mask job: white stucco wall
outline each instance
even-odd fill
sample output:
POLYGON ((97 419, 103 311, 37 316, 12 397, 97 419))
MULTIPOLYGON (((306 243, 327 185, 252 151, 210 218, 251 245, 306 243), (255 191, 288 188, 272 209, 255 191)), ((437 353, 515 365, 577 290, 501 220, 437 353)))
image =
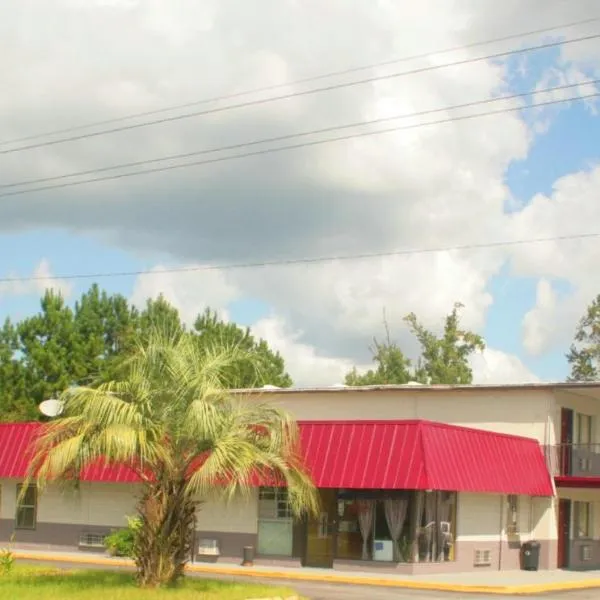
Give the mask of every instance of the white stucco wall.
POLYGON ((504 517, 501 511, 501 502, 503 507, 503 496, 492 494, 480 494, 460 493, 458 497, 457 516, 457 541, 482 542, 499 541, 501 522, 501 514, 504 517))
POLYGON ((433 392, 429 390, 415 391, 411 390, 359 391, 346 390, 335 392, 270 393, 250 397, 257 400, 271 402, 289 411, 299 420, 337 420, 370 419, 376 420, 423 419, 534 438, 545 444, 554 444, 556 439, 554 423, 550 417, 554 409, 554 397, 551 391, 530 389, 502 390, 443 390, 433 392))
MULTIPOLYGON (((128 485, 84 482, 79 491, 62 491, 56 488, 50 488, 38 497, 37 521, 45 523, 73 524, 118 527, 126 525, 127 517, 135 515, 138 487, 133 485, 128 485)), ((257 533, 258 503, 258 490, 252 490, 248 495, 237 497, 228 502, 213 499, 200 503, 197 525, 198 531, 210 531, 252 533, 257 533)), ((0 480, 0 519, 14 519, 16 511, 17 480, 0 480)))
MULTIPOLYGON (((102 483, 82 483, 80 490, 76 491, 63 491, 55 487, 51 487, 38 496, 37 521, 44 523, 57 523, 91 525, 117 527, 125 525, 127 517, 135 514, 136 492, 136 486, 129 485, 102 483)), ((14 480, 2 480, 0 484, 2 488, 2 505, 0 510, 2 519, 15 519, 17 488, 18 482, 14 480)))
MULTIPOLYGON (((486 542, 508 540, 507 531, 508 505, 507 496, 494 494, 478 494, 460 493, 458 499, 457 522, 457 541, 486 542)), ((555 498, 533 498, 525 496, 518 496, 518 534, 521 542, 532 539, 553 540, 557 539, 557 533, 555 513, 555 498)))
POLYGON ((533 524, 531 534, 531 538, 540 540, 554 540, 558 539, 557 515, 558 501, 555 496, 550 498, 535 498, 531 499, 532 505, 532 520, 533 524))
POLYGON ((200 505, 197 517, 197 530, 202 531, 232 532, 257 534, 258 520, 258 490, 252 490, 248 495, 237 497, 228 502, 212 499, 204 502, 200 505))

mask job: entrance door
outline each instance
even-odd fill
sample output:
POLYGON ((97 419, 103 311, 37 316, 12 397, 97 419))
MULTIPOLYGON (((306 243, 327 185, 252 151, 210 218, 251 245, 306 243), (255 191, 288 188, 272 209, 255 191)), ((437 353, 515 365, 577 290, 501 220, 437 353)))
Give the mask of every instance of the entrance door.
POLYGON ((557 568, 569 568, 569 561, 570 529, 571 515, 571 500, 561 499, 559 501, 558 526, 558 538, 557 561, 557 568))
POLYGON ((310 518, 307 523, 306 530, 306 544, 304 566, 324 568, 332 568, 335 552, 337 525, 337 491, 334 489, 323 489, 319 491, 321 503, 320 513, 318 518, 310 518))
POLYGON ((571 409, 563 408, 561 410, 561 427, 560 450, 560 475, 571 475, 571 455, 573 440, 573 412, 571 409))

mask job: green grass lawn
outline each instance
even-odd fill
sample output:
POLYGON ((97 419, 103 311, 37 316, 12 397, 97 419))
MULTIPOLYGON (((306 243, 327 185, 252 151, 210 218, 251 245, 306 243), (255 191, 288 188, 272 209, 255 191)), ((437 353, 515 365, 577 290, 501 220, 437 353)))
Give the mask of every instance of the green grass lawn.
POLYGON ((142 600, 245 600, 249 598, 279 597, 286 598, 294 595, 294 591, 287 588, 215 580, 187 578, 177 589, 151 590, 144 590, 137 588, 133 576, 129 573, 99 571, 69 570, 16 566, 10 574, 0 575, 0 600, 7 600, 142 600))

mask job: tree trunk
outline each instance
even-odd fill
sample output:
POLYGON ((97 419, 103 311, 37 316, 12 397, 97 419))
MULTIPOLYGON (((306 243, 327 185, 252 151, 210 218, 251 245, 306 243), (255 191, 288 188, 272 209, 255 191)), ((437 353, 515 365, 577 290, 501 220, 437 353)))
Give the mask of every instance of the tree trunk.
POLYGON ((191 553, 195 526, 195 503, 184 494, 184 481, 175 482, 165 479, 145 485, 143 493, 138 505, 138 512, 142 524, 136 537, 134 554, 140 585, 147 587, 156 587, 175 584, 182 575, 191 553))

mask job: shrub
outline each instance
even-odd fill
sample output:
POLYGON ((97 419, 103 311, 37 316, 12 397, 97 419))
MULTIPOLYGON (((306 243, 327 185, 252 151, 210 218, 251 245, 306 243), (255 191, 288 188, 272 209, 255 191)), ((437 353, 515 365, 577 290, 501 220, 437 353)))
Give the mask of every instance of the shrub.
POLYGON ((11 546, 14 540, 14 533, 10 539, 9 546, 0 550, 0 572, 4 575, 8 575, 12 570, 14 565, 15 559, 11 546))
POLYGON ((134 554, 135 539, 140 526, 140 522, 139 518, 134 518, 128 517, 128 527, 116 531, 107 536, 104 541, 105 546, 111 555, 115 556, 133 558, 134 554))

